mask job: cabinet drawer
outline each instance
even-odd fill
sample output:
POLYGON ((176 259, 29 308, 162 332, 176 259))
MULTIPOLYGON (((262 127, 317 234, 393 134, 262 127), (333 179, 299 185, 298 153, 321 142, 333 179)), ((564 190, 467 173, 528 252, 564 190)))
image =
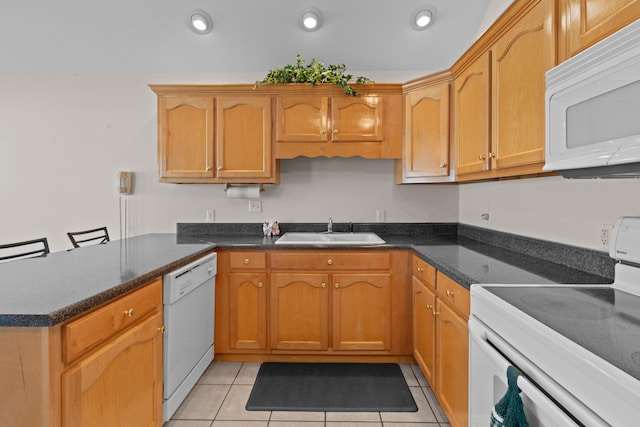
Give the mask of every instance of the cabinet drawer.
POLYGON ((413 275, 418 278, 423 282, 433 289, 435 289, 436 275, 436 269, 432 266, 418 257, 414 255, 413 258, 413 275))
POLYGON ((162 304, 162 279, 157 279, 146 286, 82 317, 63 326, 63 341, 64 361, 68 362, 90 347, 105 340, 130 326, 162 304))
POLYGON ((363 252, 323 251, 317 251, 279 252, 270 253, 271 269, 298 270, 387 270, 391 267, 390 253, 385 251, 363 252))
POLYGON ((465 288, 450 278, 439 271, 438 270, 436 280, 436 290, 441 299, 452 306, 468 319, 470 312, 470 294, 469 290, 465 288))
POLYGON ((266 269, 266 252, 237 252, 233 251, 229 253, 229 265, 231 269, 240 269, 244 270, 257 269, 266 269))

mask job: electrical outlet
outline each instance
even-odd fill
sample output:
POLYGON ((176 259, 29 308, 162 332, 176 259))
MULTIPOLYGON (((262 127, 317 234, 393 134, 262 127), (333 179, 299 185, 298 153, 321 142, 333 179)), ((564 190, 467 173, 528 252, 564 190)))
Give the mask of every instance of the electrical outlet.
POLYGON ((601 223, 599 226, 598 244, 599 243, 601 249, 609 251, 609 242, 613 228, 613 224, 607 224, 601 223))
POLYGON ((376 221, 379 223, 385 222, 385 211, 383 210, 377 210, 376 213, 376 221))
POLYGON ((254 213, 258 213, 262 212, 262 204, 261 200, 249 200, 249 212, 254 213))
POLYGON ((207 210, 206 211, 206 222, 211 223, 215 222, 215 210, 209 209, 207 210))

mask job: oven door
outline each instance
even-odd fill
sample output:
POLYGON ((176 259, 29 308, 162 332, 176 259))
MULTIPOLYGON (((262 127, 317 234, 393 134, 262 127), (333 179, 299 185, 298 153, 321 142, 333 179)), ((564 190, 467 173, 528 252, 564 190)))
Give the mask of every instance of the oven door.
MULTIPOLYGON (((529 374, 538 369, 529 361, 496 335, 480 321, 472 316, 469 321, 470 352, 469 365, 470 372, 469 385, 469 426, 489 426, 492 408, 503 397, 507 390, 507 380, 506 373, 509 365, 513 365, 524 374, 518 378, 518 385, 528 423, 531 427, 544 426, 578 426, 585 425, 594 426, 605 425, 602 420, 580 407, 580 402, 576 402, 579 415, 560 406, 550 395, 563 394, 561 401, 576 400, 556 384, 548 383, 543 391, 538 384, 531 382, 529 374)), ((540 378, 543 373, 537 372, 532 377, 540 378)))

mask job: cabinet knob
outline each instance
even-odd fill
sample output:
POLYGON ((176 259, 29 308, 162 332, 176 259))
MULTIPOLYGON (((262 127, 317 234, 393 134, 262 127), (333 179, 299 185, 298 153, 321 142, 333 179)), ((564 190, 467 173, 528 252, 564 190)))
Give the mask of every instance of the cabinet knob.
POLYGON ((334 260, 331 259, 327 260, 327 264, 330 265, 334 264, 333 263, 333 261, 334 260))
POLYGON ((488 155, 489 158, 494 158, 496 157, 495 154, 490 152, 488 155))
POLYGON ((417 267, 417 272, 421 272, 424 270, 420 267, 417 267))
POLYGON ((440 163, 440 168, 444 168, 448 165, 446 163, 440 163))
POLYGON ((445 293, 446 293, 446 296, 450 297, 454 295, 454 292, 448 289, 447 289, 445 293))
POLYGON ((158 331, 162 334, 164 334, 165 330, 165 326, 164 325, 160 327, 158 327, 158 331))
POLYGON ((211 167, 207 165, 206 167, 206 171, 210 171, 211 169, 211 167))
POLYGON ((338 132, 337 128, 336 130, 335 128, 333 131, 333 134, 337 134, 338 132))
POLYGON ((132 308, 129 309, 124 311, 123 314, 123 315, 128 317, 132 317, 134 313, 134 309, 132 308))
POLYGON ((262 288, 264 286, 263 282, 259 282, 257 286, 260 288, 262 288))
POLYGON ((485 155, 481 154, 480 156, 479 154, 479 160, 484 160, 486 159, 485 155))
POLYGON ((250 260, 245 258, 244 260, 244 264, 247 265, 248 265, 250 261, 248 261, 250 260))
POLYGON ((338 289, 340 285, 338 284, 340 283, 336 283, 335 286, 336 289, 338 289))
POLYGON ((325 282, 323 282, 322 284, 321 282, 321 287, 323 288, 327 288, 325 287, 327 286, 325 282))
POLYGON ((326 134, 326 130, 324 129, 322 129, 321 132, 322 135, 325 135, 326 134))
POLYGON ((435 317, 439 315, 440 313, 435 311, 433 308, 431 309, 433 317, 435 317))
POLYGON ((223 167, 222 166, 218 166, 217 169, 218 171, 222 171, 223 169, 223 167))
POLYGON ((426 307, 428 310, 432 310, 433 308, 433 306, 429 304, 427 304, 426 307))

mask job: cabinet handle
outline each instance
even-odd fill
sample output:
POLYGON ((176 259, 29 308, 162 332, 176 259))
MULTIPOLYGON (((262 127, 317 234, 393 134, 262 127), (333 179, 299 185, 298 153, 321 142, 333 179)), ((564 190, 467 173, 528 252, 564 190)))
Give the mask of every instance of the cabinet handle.
POLYGON ((446 293, 446 296, 450 297, 454 296, 454 292, 448 289, 447 289, 445 293, 446 293))
POLYGON ((337 283, 335 285, 336 290, 337 289, 338 289, 340 285, 337 283))
POLYGON ((322 288, 326 288, 326 284, 324 281, 321 285, 322 288))
POLYGON ((164 334, 165 330, 165 326, 164 325, 160 327, 159 326, 158 331, 161 333, 159 334, 164 334))
POLYGON ((485 155, 481 154, 480 156, 479 154, 479 160, 481 160, 481 161, 486 159, 485 155))
POLYGON ((248 261, 250 260, 245 258, 244 260, 244 264, 247 265, 248 265, 250 261, 248 261))
POLYGON ((134 309, 132 308, 129 309, 124 311, 123 314, 123 315, 128 317, 132 317, 134 313, 134 309))
POLYGON ((448 165, 446 163, 440 163, 440 168, 444 168, 448 165))
POLYGON ((260 288, 261 288, 265 285, 261 282, 259 282, 257 286, 260 288))
POLYGON ((327 262, 328 265, 332 265, 333 264, 333 260, 331 259, 330 258, 327 262))

